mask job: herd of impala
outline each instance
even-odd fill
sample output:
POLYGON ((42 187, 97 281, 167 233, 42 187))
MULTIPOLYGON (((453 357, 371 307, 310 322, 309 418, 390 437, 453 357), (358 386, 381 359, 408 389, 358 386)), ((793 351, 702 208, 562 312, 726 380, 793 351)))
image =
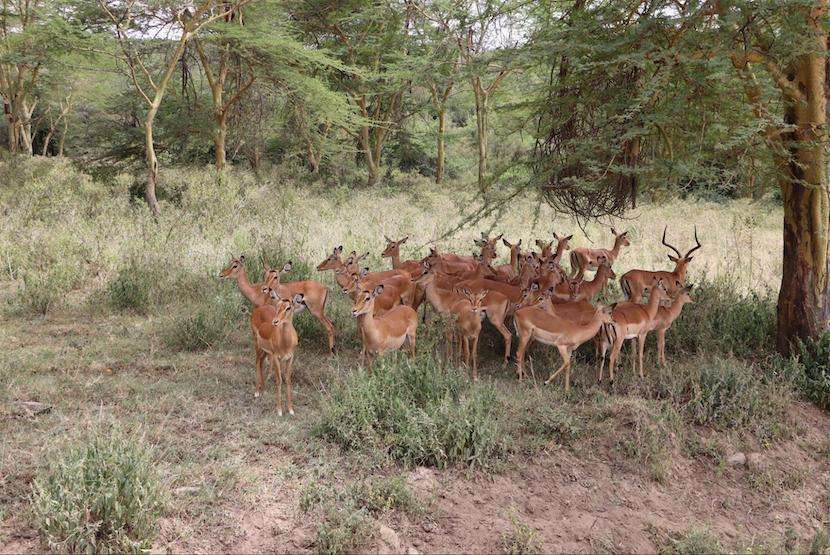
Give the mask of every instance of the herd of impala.
MULTIPOLYGON (((360 264, 370 253, 359 255, 353 251, 344 259, 341 245, 316 267, 318 271, 333 270, 337 285, 354 301, 352 315, 357 318, 362 360, 371 370, 372 358, 407 345, 414 356, 418 323, 417 309, 425 300, 424 319, 428 305, 445 317, 447 356, 451 357, 457 339, 465 362, 476 381, 478 343, 483 319, 487 319, 504 338, 504 366, 510 359, 513 334, 507 326, 510 320, 519 340, 516 356, 518 378, 523 380, 525 352, 533 340, 558 348, 563 364, 550 375, 545 384, 564 372, 565 390, 570 388, 571 355, 577 347, 592 339, 599 359, 599 381, 603 379, 606 354, 611 381, 623 343, 630 339, 637 339, 637 357, 632 357, 632 365, 644 376, 643 354, 647 333, 656 331, 658 339, 658 363, 665 363, 665 333, 679 315, 685 303, 691 302, 691 285, 685 283, 687 265, 701 246, 695 228, 695 245, 683 255, 666 241, 666 228, 661 243, 676 253, 667 257, 675 264, 672 271, 630 270, 619 279, 626 300, 609 305, 594 304, 609 280, 616 277, 612 267, 622 248, 630 245, 628 232, 618 233, 611 227, 615 242, 610 249, 569 248, 570 236, 553 235, 553 241, 536 240, 539 251, 522 251, 522 242, 511 243, 501 235, 490 237, 483 233, 474 241, 479 251, 470 256, 439 252, 435 247, 421 260, 400 261, 400 249, 408 237, 396 241, 385 237, 387 244, 381 256, 392 259, 391 270, 371 272, 360 264), (510 262, 493 266, 499 241, 510 249, 510 262), (571 273, 566 273, 560 263, 566 250, 570 250, 571 273), (584 279, 587 270, 596 270, 592 280, 584 279)), ((292 390, 292 365, 299 338, 292 323, 295 314, 307 309, 326 329, 329 352, 334 352, 335 330, 325 311, 329 288, 316 280, 281 282, 281 274, 291 271, 291 261, 278 270, 266 265, 263 283, 251 283, 246 275, 244 254, 221 271, 220 277, 234 279, 241 293, 254 305, 250 320, 256 359, 256 397, 260 396, 264 382, 263 366, 267 357, 276 379, 278 413, 282 415, 282 380, 286 382, 288 412, 293 415, 292 390)))

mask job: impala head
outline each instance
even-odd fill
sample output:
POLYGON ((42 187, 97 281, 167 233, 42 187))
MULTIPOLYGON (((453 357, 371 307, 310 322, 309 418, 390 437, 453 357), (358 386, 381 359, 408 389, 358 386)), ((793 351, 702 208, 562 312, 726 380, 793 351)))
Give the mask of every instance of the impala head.
POLYGON ((597 273, 602 275, 609 279, 614 279, 617 277, 611 266, 606 259, 604 263, 600 263, 597 270, 597 273))
POLYGON ((233 258, 227 266, 219 273, 219 277, 225 279, 231 279, 236 278, 240 271, 244 269, 245 258, 245 254, 240 254, 239 258, 233 258))
POLYGON ((621 233, 617 233, 613 227, 611 229, 612 233, 615 237, 615 243, 619 243, 622 246, 630 246, 630 241, 628 235, 629 231, 624 231, 621 233))
POLYGON ((383 292, 384 286, 381 284, 375 287, 372 291, 367 290, 363 290, 358 293, 356 297, 352 312, 352 316, 356 317, 362 314, 367 314, 373 310, 375 299, 383 292))
POLYGON ((553 236, 557 241, 557 252, 561 253, 562 252, 570 249, 569 242, 573 237, 573 234, 566 236, 562 236, 554 232, 553 236))
POLYGON ((393 240, 386 236, 384 236, 387 243, 386 247, 382 253, 382 257, 393 257, 399 255, 400 246, 408 241, 408 235, 402 239, 397 241, 393 240))
POLYGON ((511 243, 505 239, 502 239, 503 244, 510 249, 511 255, 514 253, 517 255, 521 252, 522 239, 515 243, 511 243))
POLYGON ((369 271, 369 267, 363 267, 360 271, 356 272, 353 271, 349 273, 349 281, 343 286, 342 291, 344 294, 349 295, 355 292, 358 287, 361 280, 366 277, 369 271))
POLYGON ((685 255, 681 255, 680 251, 666 242, 666 238, 667 226, 665 226, 662 238, 662 244, 674 251, 677 256, 667 255, 670 260, 676 264, 675 273, 680 273, 684 272, 687 265, 693 258, 692 253, 701 248, 702 246, 699 241, 697 234, 696 225, 694 229, 695 246, 688 250, 685 255))
POLYGON ((265 283, 270 284, 274 283, 279 284, 281 274, 290 272, 293 266, 293 262, 289 260, 281 269, 272 268, 266 264, 264 266, 264 279, 265 283))
POLYGON ((536 239, 535 243, 541 250, 539 257, 543 259, 546 259, 550 257, 552 253, 553 242, 546 242, 536 239))
POLYGON ((486 315, 486 308, 485 299, 489 292, 488 290, 480 291, 472 294, 469 289, 465 288, 458 292, 471 304, 471 310, 478 318, 483 319, 486 315))
POLYGON ((616 302, 612 305, 606 306, 598 305, 596 309, 596 313, 599 317, 602 324, 609 324, 613 323, 613 311, 616 306, 616 302))
POLYGON ((342 245, 333 249, 333 252, 323 261, 316 267, 318 271, 330 270, 334 270, 342 266, 341 254, 343 249, 342 245))
POLYGON ((517 309, 527 306, 536 305, 542 297, 542 295, 538 281, 533 281, 523 290, 521 299, 519 301, 516 306, 517 309))
POLYGON ((292 298, 281 298, 277 297, 273 303, 277 313, 271 323, 275 326, 279 326, 291 322, 296 307, 304 304, 304 296, 302 293, 298 293, 292 298))
POLYGON ((679 289, 675 296, 675 302, 690 303, 695 303, 691 296, 691 292, 693 288, 693 284, 689 284, 679 289))

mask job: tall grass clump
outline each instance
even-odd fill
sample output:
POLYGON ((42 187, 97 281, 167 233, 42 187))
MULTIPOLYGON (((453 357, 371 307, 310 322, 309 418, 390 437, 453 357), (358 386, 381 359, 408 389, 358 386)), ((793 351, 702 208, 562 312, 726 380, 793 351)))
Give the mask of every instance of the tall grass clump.
POLYGON ((669 539, 668 543, 660 551, 662 555, 715 555, 725 552, 719 540, 712 532, 707 529, 690 529, 684 533, 669 539))
POLYGON ((830 409, 830 334, 825 334, 813 341, 798 343, 798 355, 793 362, 797 369, 796 380, 806 398, 817 406, 825 410, 830 409))
POLYGON ((382 449, 393 459, 408 465, 427 465, 441 468, 456 464, 474 467, 489 467, 508 453, 509 447, 499 415, 503 412, 492 386, 472 384, 466 377, 452 371, 444 372, 433 358, 410 360, 391 358, 377 362, 371 375, 361 371, 353 372, 342 382, 333 386, 330 393, 322 402, 320 419, 313 430, 317 436, 336 443, 343 449, 357 451, 370 448, 382 449))
POLYGON ((151 450, 147 448, 140 437, 116 433, 96 433, 82 438, 54 454, 48 465, 34 480, 31 500, 34 523, 45 547, 56 552, 139 552, 149 549, 157 531, 157 522, 166 504, 166 493, 162 485, 151 450))
POLYGON ((120 311, 130 310, 145 315, 149 310, 153 299, 154 286, 162 277, 157 269, 138 262, 135 258, 131 258, 119 271, 117 275, 107 283, 106 295, 109 305, 114 309, 120 311))
POLYGON ((198 351, 212 348, 226 339, 231 332, 240 327, 241 316, 240 301, 235 291, 226 291, 212 296, 207 294, 204 298, 191 301, 161 319, 158 331, 163 342, 168 348, 184 351, 198 351))
POLYGON ((25 270, 22 275, 22 281, 11 301, 11 312, 16 313, 25 313, 43 316, 64 305, 67 292, 73 288, 79 279, 81 271, 67 263, 58 263, 44 270, 30 269, 25 270))
POLYGON ((681 315, 675 322, 668 334, 667 349, 672 352, 681 354, 718 352, 743 357, 757 358, 770 353, 774 344, 775 319, 776 309, 774 297, 771 292, 758 292, 740 293, 728 279, 701 280, 696 283, 693 291, 694 303, 685 306, 681 315))

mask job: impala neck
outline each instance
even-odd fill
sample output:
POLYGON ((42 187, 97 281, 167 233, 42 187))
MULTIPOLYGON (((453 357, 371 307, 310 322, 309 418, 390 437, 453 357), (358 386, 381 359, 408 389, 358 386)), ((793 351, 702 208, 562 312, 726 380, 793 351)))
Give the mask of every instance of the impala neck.
POLYGON ((391 256, 392 264, 393 269, 397 269, 399 268, 401 264, 400 257, 400 253, 398 248, 397 248, 392 252, 391 256))
POLYGON ((673 273, 676 277, 677 281, 681 281, 681 284, 685 284, 685 280, 686 268, 687 264, 684 259, 679 259, 676 263, 674 272, 673 273))
POLYGON ((553 259, 554 261, 559 262, 564 252, 565 243, 562 241, 557 242, 557 246, 553 259))
POLYGON ((510 255, 510 264, 514 271, 518 273, 518 265, 519 255, 518 248, 511 248, 510 255))
POLYGON ((681 312, 683 307, 687 302, 684 296, 682 296, 675 299, 670 306, 666 309, 669 321, 672 322, 679 316, 681 312))
POLYGON ((611 250, 609 251, 611 260, 615 260, 618 255, 622 245, 622 236, 616 236, 615 239, 614 244, 611 250))
POLYGON ((236 277, 236 282, 239 290, 246 298, 257 306, 259 306, 263 304, 260 292, 257 291, 255 286, 251 284, 247 276, 247 273, 244 267, 240 267, 236 277))
POLYGON ((654 320, 659 309, 660 295, 657 294, 657 290, 655 286, 652 290, 649 296, 649 301, 646 307, 646 311, 650 320, 654 320))

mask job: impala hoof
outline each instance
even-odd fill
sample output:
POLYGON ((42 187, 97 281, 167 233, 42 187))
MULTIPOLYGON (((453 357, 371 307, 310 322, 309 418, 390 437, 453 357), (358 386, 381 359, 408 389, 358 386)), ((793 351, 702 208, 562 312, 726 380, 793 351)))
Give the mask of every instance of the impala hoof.
POLYGON ((259 398, 261 396, 261 392, 257 391, 256 391, 254 395, 255 398, 259 398))
POLYGON ((295 414, 293 409, 290 409, 289 412, 290 415, 293 416, 295 415, 293 414, 295 414))

